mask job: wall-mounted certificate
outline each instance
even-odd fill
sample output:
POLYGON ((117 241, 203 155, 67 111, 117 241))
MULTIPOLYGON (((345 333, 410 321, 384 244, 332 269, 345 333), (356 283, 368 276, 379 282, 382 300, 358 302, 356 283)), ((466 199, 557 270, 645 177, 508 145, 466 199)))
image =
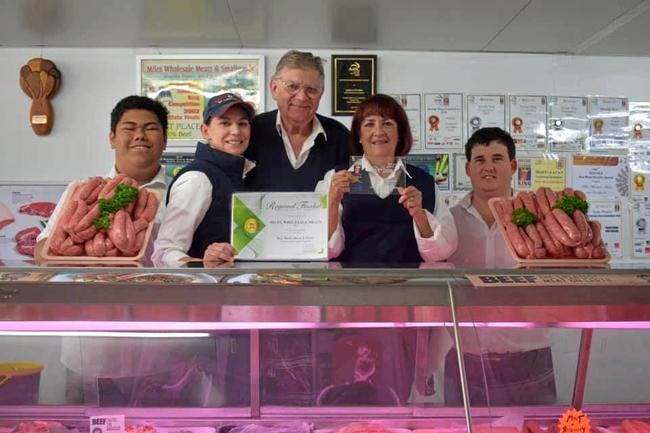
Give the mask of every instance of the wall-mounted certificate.
POLYGON ((646 102, 630 102, 630 115, 629 119, 630 137, 631 144, 638 145, 647 146, 647 143, 650 142, 650 103, 646 102))
POLYGON ((601 225, 601 236, 604 243, 611 256, 618 258, 622 257, 624 249, 623 245, 622 212, 622 205, 620 200, 590 200, 588 213, 589 219, 598 221, 601 225))
POLYGON ((589 97, 590 137, 588 141, 590 150, 603 150, 613 148, 626 148, 628 139, 629 107, 628 98, 618 97, 589 97))
POLYGON ((421 137, 421 94, 389 94, 397 100, 404 109, 408 118, 413 141, 411 152, 417 153, 422 151, 423 149, 421 137))
POLYGON ((551 152, 581 152, 585 150, 586 142, 589 132, 588 106, 586 97, 571 97, 551 96, 549 99, 549 114, 548 137, 549 147, 551 152))
POLYGON ((425 94, 425 119, 424 124, 426 140, 425 139, 425 149, 434 149, 440 147, 459 147, 463 146, 462 125, 462 94, 458 93, 437 93, 433 94, 425 94))
POLYGON ((558 157, 551 155, 537 157, 519 158, 515 183, 515 189, 519 191, 535 191, 541 187, 547 187, 556 191, 564 189, 566 185, 567 172, 566 167, 566 162, 564 157, 558 157))
POLYGON ((440 191, 448 191, 450 190, 449 153, 438 153, 434 154, 410 155, 404 158, 407 163, 418 167, 431 175, 435 180, 437 186, 440 191))
POLYGON ((571 186, 575 189, 582 190, 589 198, 602 197, 612 198, 625 197, 629 196, 629 168, 626 157, 622 156, 578 155, 572 155, 571 179, 572 177, 571 186))
POLYGON ((524 151, 533 150, 539 151, 545 149, 546 145, 546 130, 547 98, 543 96, 515 95, 509 95, 509 106, 510 120, 509 125, 511 134, 517 148, 524 151))
POLYGON ((506 114, 505 109, 505 95, 473 95, 471 94, 466 96, 466 114, 465 119, 467 135, 465 136, 468 138, 477 130, 484 127, 497 127, 505 129, 506 114))
POLYGON ((197 140, 202 138, 200 131, 204 106, 211 97, 223 92, 232 91, 254 105, 257 111, 264 111, 264 55, 230 55, 226 56, 208 55, 150 55, 137 57, 137 93, 158 100, 166 106, 169 112, 168 140, 172 141, 168 145, 168 149, 177 148, 193 152, 197 140))
POLYGON ((231 236, 233 246, 238 252, 235 258, 243 260, 327 260, 328 221, 327 208, 327 196, 319 193, 234 193, 232 199, 232 213, 231 236))
POLYGON ((637 197, 636 197, 631 200, 631 226, 633 250, 632 255, 635 258, 646 258, 650 257, 650 201, 637 197))
POLYGON ((468 191, 472 189, 471 179, 467 176, 465 168, 467 162, 466 157, 464 153, 453 153, 453 170, 452 174, 453 182, 453 189, 456 191, 468 191))
POLYGON ((352 115, 360 103, 368 97, 376 93, 377 85, 377 55, 350 55, 332 55, 332 115, 339 116, 343 116, 352 115))

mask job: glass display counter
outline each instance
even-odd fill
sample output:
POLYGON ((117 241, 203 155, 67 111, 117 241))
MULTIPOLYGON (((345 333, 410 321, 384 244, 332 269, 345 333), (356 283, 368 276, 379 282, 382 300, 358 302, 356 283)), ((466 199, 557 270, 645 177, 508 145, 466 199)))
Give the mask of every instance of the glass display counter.
POLYGON ((372 420, 395 429, 433 429, 441 432, 466 431, 470 419, 475 431, 486 425, 512 427, 522 432, 524 420, 552 423, 570 406, 585 409, 596 423, 616 423, 628 418, 648 419, 650 411, 650 381, 645 373, 650 347, 650 285, 644 270, 581 269, 577 270, 339 269, 327 264, 300 264, 279 266, 221 269, 1 268, 0 281, 0 428, 22 420, 55 419, 85 431, 89 415, 124 414, 128 423, 168 427, 220 427, 253 422, 268 424, 303 420, 313 429, 335 429, 351 422, 372 420), (503 390, 500 383, 514 378, 520 371, 531 372, 518 380, 515 391, 503 390), (520 352, 528 355, 500 364, 492 362, 520 352))

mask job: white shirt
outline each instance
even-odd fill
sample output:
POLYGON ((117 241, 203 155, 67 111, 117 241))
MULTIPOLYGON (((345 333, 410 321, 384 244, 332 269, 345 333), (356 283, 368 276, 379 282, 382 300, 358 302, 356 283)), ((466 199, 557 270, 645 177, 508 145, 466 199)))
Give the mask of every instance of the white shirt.
MULTIPOLYGON (((165 174, 165 169, 161 166, 157 173, 151 181, 141 185, 142 186, 159 193, 160 201, 155 220, 156 224, 152 233, 152 239, 157 231, 156 230, 162 219, 164 211, 165 195, 169 181, 169 179, 165 174)), ((50 234, 60 214, 63 210, 63 206, 72 187, 76 182, 69 184, 61 196, 46 226, 38 236, 37 241, 45 240, 50 234)), ((105 177, 113 178, 118 174, 116 169, 114 166, 105 177)))
POLYGON ((295 155, 287 132, 282 124, 280 113, 278 110, 276 118, 276 128, 282 138, 288 158, 294 169, 300 168, 308 158, 310 149, 315 145, 315 141, 318 135, 322 133, 327 140, 327 135, 316 115, 314 117, 312 123, 312 131, 305 141, 298 156, 295 155))
MULTIPOLYGON (((458 241, 454 220, 445 202, 441 198, 436 185, 434 213, 424 210, 433 233, 432 237, 426 238, 422 237, 414 221, 413 228, 419 252, 424 262, 428 262, 444 260, 455 251, 458 241)), ((411 177, 401 159, 397 159, 397 163, 390 175, 384 178, 378 174, 372 165, 364 156, 361 160, 362 169, 368 172, 373 190, 381 198, 387 197, 395 188, 402 173, 411 177)), ((342 209, 342 204, 339 208, 339 219, 337 228, 328 241, 328 258, 335 258, 339 256, 345 247, 345 234, 341 223, 342 209)), ((334 168, 326 173, 324 179, 319 182, 316 187, 315 192, 328 193, 332 178, 335 173, 334 168)), ((354 171, 353 166, 348 171, 354 171)))
MULTIPOLYGON (((451 213, 454 217, 459 237, 458 248, 447 260, 459 268, 512 268, 516 262, 507 248, 496 223, 489 227, 471 203, 472 193, 470 192, 456 205, 451 208, 451 213)), ((460 330, 463 352, 478 355, 484 353, 496 353, 500 354, 533 350, 550 346, 550 339, 548 330, 540 328, 521 329, 501 328, 462 328, 460 330)), ((503 312, 505 318, 509 308, 519 309, 517 307, 493 307, 503 312)))
MULTIPOLYGON (((152 261, 155 266, 168 267, 177 267, 183 264, 180 260, 188 256, 186 252, 190 249, 195 231, 203 219, 212 201, 212 185, 208 177, 203 172, 195 171, 189 171, 182 174, 173 184, 169 193, 169 202, 157 237, 154 243, 154 250, 152 256, 152 261)), ((250 161, 245 159, 244 170, 244 176, 256 165, 250 161)))
POLYGON ((448 260, 458 268, 512 268, 516 263, 508 249, 496 223, 489 227, 471 202, 472 195, 470 191, 457 205, 450 208, 458 231, 458 247, 448 260))

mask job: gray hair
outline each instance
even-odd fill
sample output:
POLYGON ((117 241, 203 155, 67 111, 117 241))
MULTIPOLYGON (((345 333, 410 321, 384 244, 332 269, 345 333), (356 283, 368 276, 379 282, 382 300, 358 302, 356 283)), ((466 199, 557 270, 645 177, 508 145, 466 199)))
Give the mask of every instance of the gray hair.
POLYGON ((323 60, 321 57, 315 56, 310 52, 304 52, 296 50, 290 50, 284 54, 278 62, 272 80, 278 78, 280 71, 285 68, 294 69, 314 69, 319 72, 321 83, 324 87, 324 77, 323 60))

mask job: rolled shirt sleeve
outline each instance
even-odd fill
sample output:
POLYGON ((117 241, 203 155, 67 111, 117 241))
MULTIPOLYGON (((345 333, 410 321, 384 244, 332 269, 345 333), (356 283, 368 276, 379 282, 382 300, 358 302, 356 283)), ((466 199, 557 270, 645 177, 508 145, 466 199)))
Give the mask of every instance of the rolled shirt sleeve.
POLYGON ((188 171, 180 176, 173 184, 170 191, 170 197, 160 229, 154 247, 152 258, 154 265, 172 267, 180 265, 182 259, 188 256, 187 252, 190 249, 195 231, 203 219, 212 201, 212 184, 204 173, 196 171, 188 171))

